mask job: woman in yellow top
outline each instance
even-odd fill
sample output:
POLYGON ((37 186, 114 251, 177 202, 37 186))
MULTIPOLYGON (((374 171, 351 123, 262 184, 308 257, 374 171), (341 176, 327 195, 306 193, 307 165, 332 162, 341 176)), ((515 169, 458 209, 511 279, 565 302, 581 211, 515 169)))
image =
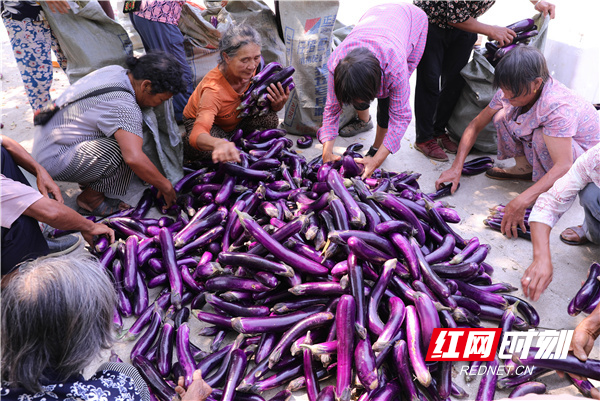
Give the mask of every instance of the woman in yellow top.
POLYGON ((261 59, 261 40, 257 32, 250 26, 242 24, 231 28, 222 36, 219 45, 220 60, 218 66, 206 74, 191 96, 183 113, 186 132, 184 139, 184 159, 189 160, 210 158, 211 151, 213 162, 240 161, 239 151, 229 139, 237 127, 247 132, 257 129, 267 129, 276 128, 279 122, 276 112, 283 108, 289 96, 289 90, 284 90, 280 83, 269 85, 267 98, 270 102, 270 112, 261 117, 237 118, 240 111, 236 109, 241 103, 243 94, 248 88, 261 59))

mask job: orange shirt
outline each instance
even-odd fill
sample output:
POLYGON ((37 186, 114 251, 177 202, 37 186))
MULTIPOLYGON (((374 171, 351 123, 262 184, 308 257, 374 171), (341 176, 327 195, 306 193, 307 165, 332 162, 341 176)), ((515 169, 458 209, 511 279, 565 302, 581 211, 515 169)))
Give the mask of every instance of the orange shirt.
POLYGON ((226 132, 233 131, 242 119, 236 117, 241 111, 236 109, 240 104, 242 99, 242 95, 238 94, 231 86, 217 66, 208 72, 191 95, 185 108, 183 114, 186 118, 195 119, 194 129, 189 139, 191 147, 196 147, 196 138, 202 133, 209 133, 214 124, 221 128, 226 132))

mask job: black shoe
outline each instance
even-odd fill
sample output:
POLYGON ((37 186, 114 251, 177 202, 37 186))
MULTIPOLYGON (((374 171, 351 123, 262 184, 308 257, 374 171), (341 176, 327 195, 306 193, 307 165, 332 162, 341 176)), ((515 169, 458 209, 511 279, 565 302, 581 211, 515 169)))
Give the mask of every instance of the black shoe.
POLYGON ((374 157, 378 150, 379 149, 372 146, 371 146, 369 150, 366 154, 365 156, 374 157))

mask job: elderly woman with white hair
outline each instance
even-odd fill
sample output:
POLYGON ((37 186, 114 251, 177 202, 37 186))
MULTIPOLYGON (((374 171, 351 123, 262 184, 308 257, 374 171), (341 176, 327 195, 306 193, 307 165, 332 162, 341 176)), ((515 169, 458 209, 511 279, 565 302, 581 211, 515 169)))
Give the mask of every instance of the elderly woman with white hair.
MULTIPOLYGON (((117 299, 116 293, 109 278, 96 259, 83 253, 52 258, 40 258, 23 265, 2 280, 1 325, 1 372, 2 384, 0 395, 3 400, 69 400, 78 399, 150 401, 150 394, 146 384, 136 369, 130 364, 111 362, 103 364, 91 378, 85 379, 81 373, 100 355, 101 351, 111 347, 114 340, 112 318, 117 299)), ((184 401, 204 401, 212 389, 195 373, 194 380, 187 390, 180 388, 176 389, 184 401)))

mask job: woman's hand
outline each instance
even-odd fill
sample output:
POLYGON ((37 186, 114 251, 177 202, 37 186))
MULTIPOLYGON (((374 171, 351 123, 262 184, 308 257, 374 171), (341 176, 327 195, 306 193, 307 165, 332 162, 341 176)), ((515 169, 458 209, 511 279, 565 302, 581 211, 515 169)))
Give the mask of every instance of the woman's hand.
POLYGON ((202 379, 201 372, 200 370, 194 370, 192 382, 188 387, 187 390, 183 387, 184 385, 184 377, 179 377, 178 384, 175 388, 175 390, 181 398, 182 401, 205 401, 212 392, 212 388, 202 379))
POLYGON ((279 81, 276 85, 272 84, 267 87, 267 98, 270 102, 271 106, 270 106, 273 111, 277 112, 281 110, 285 105, 289 97, 290 90, 288 88, 284 89, 279 81))
POLYGON ((322 152, 323 163, 335 162, 336 161, 341 159, 341 156, 333 154, 333 148, 335 141, 336 140, 330 140, 324 143, 323 144, 323 154, 322 152))
POLYGON ((105 235, 108 239, 110 244, 114 243, 115 239, 114 231, 106 225, 99 223, 93 223, 93 227, 92 225, 90 230, 82 230, 81 233, 86 242, 91 246, 95 245, 94 244, 94 236, 100 236, 105 235))
POLYGON ((491 26, 488 35, 489 38, 497 41, 500 47, 502 47, 512 43, 513 39, 516 37, 516 33, 512 30, 508 28, 499 26, 491 26))
POLYGON ((553 277, 553 266, 550 259, 546 258, 539 258, 539 260, 534 258, 533 262, 525 271, 521 280, 524 295, 534 301, 537 301, 543 292, 551 282, 553 277))
POLYGON ((452 167, 449 169, 444 171, 440 176, 435 182, 435 186, 436 190, 440 190, 444 183, 450 182, 452 186, 451 189, 451 195, 458 189, 458 185, 462 174, 462 168, 459 169, 452 167))
POLYGON ((70 7, 67 1, 65 0, 54 0, 50 1, 47 1, 46 3, 52 12, 55 13, 57 12, 63 14, 67 13, 70 9, 70 7))
POLYGON ((523 232, 527 232, 524 220, 525 211, 528 205, 522 202, 520 195, 506 205, 504 212, 504 216, 501 223, 501 232, 509 238, 513 237, 517 238, 517 227, 520 227, 523 232))
POLYGON ((380 167, 390 153, 384 146, 381 146, 373 157, 367 156, 363 158, 355 158, 354 160, 364 166, 364 170, 361 176, 362 180, 363 179, 369 178, 375 170, 380 167))
POLYGON ((158 191, 158 197, 163 197, 165 202, 165 208, 169 208, 176 203, 177 195, 171 183, 167 180, 168 185, 158 191))
POLYGON ((214 163, 225 162, 240 162, 241 160, 239 151, 236 147, 234 143, 223 139, 218 142, 214 147, 212 151, 212 159, 214 163))
POLYGON ((555 19, 555 5, 546 1, 540 1, 535 4, 535 5, 534 9, 537 11, 542 12, 544 17, 545 17, 549 14, 551 19, 555 19))
POLYGON ((48 173, 44 168, 39 168, 36 175, 37 187, 41 194, 47 197, 51 194, 55 200, 62 204, 64 203, 61 191, 57 184, 56 184, 48 173))

